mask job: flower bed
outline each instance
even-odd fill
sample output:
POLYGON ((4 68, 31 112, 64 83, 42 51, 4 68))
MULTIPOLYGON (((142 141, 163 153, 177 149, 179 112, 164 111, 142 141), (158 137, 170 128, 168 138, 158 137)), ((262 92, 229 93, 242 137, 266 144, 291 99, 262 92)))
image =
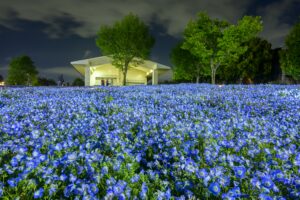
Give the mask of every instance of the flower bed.
POLYGON ((187 199, 191 198, 206 199, 235 199, 239 198, 266 199, 300 199, 300 86, 280 86, 270 85, 246 86, 230 85, 221 87, 210 85, 188 85, 80 88, 13 88, 0 90, 0 198, 9 199, 19 198, 24 199, 40 198, 47 199, 105 199, 136 199, 187 199))

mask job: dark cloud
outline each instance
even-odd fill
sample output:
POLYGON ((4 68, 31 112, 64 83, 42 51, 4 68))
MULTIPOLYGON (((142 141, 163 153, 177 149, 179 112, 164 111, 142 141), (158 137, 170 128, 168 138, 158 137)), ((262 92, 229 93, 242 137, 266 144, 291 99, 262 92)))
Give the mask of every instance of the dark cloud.
MULTIPOLYGON (((223 18, 228 20, 234 22, 248 11, 247 10, 257 1, 247 0, 212 0, 208 1, 204 0, 163 0, 149 0, 145 1, 137 0, 113 0, 109 1, 97 0, 89 0, 85 1, 81 0, 53 0, 49 1, 27 0, 12 0, 8 1, 1 1, 0 6, 0 24, 8 28, 15 29, 19 28, 14 25, 14 20, 26 20, 47 23, 47 27, 43 30, 52 38, 58 38, 65 35, 74 34, 87 38, 94 37, 100 25, 107 24, 111 24, 130 12, 137 14, 147 23, 156 23, 165 26, 166 33, 172 36, 179 36, 182 32, 187 22, 192 18, 200 11, 206 11, 213 17, 223 18), (70 24, 64 22, 64 20, 69 22, 70 24)), ((287 32, 291 25, 280 20, 283 14, 284 16, 289 9, 299 3, 299 0, 285 0, 283 1, 260 1, 261 7, 257 8, 258 14, 262 15, 265 25, 265 30, 263 34, 266 38, 270 38, 276 47, 282 43, 282 38, 287 32)))

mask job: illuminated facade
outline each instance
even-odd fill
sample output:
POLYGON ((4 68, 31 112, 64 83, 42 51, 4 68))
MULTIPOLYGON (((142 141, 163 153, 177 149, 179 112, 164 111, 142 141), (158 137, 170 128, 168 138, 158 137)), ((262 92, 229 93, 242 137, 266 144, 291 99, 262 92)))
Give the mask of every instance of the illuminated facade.
MULTIPOLYGON (((105 56, 81 60, 70 62, 78 72, 84 76, 85 86, 104 85, 122 85, 122 75, 121 70, 112 65, 112 59, 107 56, 105 56)), ((172 80, 172 71, 170 67, 152 61, 146 60, 141 64, 134 67, 130 67, 127 72, 126 85, 152 84, 154 85, 163 82, 172 80)))

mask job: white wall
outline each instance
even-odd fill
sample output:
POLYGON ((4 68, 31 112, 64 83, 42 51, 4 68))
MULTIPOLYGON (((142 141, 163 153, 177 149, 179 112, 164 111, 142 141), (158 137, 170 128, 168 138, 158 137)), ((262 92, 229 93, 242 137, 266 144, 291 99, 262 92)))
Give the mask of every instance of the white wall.
MULTIPOLYGON (((90 82, 91 86, 95 85, 99 85, 100 81, 95 79, 97 78, 95 77, 104 77, 102 78, 111 77, 115 77, 117 78, 115 83, 113 84, 116 85, 120 85, 122 80, 120 76, 121 74, 117 68, 110 64, 106 64, 104 65, 103 65, 95 67, 91 67, 91 75, 90 82)), ((127 82, 129 82, 129 86, 131 84, 146 84, 147 79, 146 78, 146 72, 132 68, 130 68, 127 73, 127 82)))

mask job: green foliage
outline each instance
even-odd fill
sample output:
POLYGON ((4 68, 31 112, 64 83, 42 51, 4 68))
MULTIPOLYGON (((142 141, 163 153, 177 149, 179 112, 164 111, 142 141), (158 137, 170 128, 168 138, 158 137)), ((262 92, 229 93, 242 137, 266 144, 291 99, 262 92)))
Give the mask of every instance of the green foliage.
POLYGON ((216 19, 211 19, 205 12, 200 12, 196 20, 189 22, 185 30, 184 35, 185 42, 184 40, 183 48, 188 50, 202 61, 202 63, 207 63, 207 68, 210 69, 210 74, 212 79, 212 83, 214 84, 217 70, 220 66, 224 66, 237 60, 238 60, 239 56, 246 52, 247 47, 241 45, 254 37, 262 30, 262 26, 261 22, 260 17, 254 17, 246 16, 239 20, 236 25, 230 25, 227 21, 216 19))
POLYGON ((108 26, 102 26, 98 33, 98 37, 96 41, 97 46, 101 49, 102 53, 105 55, 111 56, 113 60, 113 64, 122 71, 123 75, 123 85, 126 85, 126 79, 127 71, 129 67, 133 67, 143 62, 143 59, 149 58, 150 51, 154 44, 154 38, 150 35, 148 27, 135 15, 131 14, 125 16, 122 21, 116 22, 112 27, 108 26))
POLYGON ((281 68, 284 73, 285 74, 290 76, 295 80, 300 80, 300 23, 299 21, 292 29, 286 38, 285 43, 286 49, 283 49, 280 53, 280 60, 281 68))
POLYGON ((9 85, 36 85, 37 83, 37 76, 38 72, 35 67, 33 62, 30 57, 26 56, 20 56, 12 59, 9 65, 7 81, 8 86, 9 85))
POLYGON ((196 80, 197 83, 199 83, 200 78, 206 76, 210 73, 205 71, 204 65, 199 58, 192 54, 188 50, 184 49, 182 49, 182 46, 183 42, 181 42, 175 46, 172 51, 170 57, 171 57, 171 61, 174 67, 173 69, 174 75, 174 79, 177 80, 181 80, 192 81, 196 80))
POLYGON ((261 83, 265 83, 270 80, 272 65, 272 57, 271 44, 267 41, 257 37, 251 39, 241 45, 247 48, 246 52, 241 55, 237 61, 223 67, 221 70, 223 76, 221 78, 228 83, 235 83, 241 80, 249 80, 250 82, 261 83))
POLYGON ((53 79, 49 79, 42 77, 38 77, 38 81, 37 85, 40 86, 56 86, 57 84, 53 79))
POLYGON ((78 78, 74 79, 74 80, 72 84, 72 86, 84 86, 84 82, 83 79, 79 78, 78 78))

